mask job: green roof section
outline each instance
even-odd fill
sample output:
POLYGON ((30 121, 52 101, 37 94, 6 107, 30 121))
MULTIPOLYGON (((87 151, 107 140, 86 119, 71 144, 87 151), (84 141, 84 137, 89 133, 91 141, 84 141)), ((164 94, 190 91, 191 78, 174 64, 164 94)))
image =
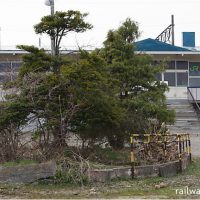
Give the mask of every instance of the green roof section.
POLYGON ((162 42, 161 41, 149 38, 147 39, 136 42, 135 43, 136 51, 158 51, 156 52, 162 51, 166 51, 164 52, 171 51, 180 52, 184 51, 184 52, 186 51, 191 52, 191 50, 184 48, 176 46, 174 46, 170 44, 162 42))

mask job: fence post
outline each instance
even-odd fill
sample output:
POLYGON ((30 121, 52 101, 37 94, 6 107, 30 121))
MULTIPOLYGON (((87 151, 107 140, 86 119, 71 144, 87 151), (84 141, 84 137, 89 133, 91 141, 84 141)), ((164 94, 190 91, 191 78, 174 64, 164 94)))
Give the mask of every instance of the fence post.
POLYGON ((186 152, 188 156, 189 154, 188 141, 188 133, 186 136, 186 152))
POLYGON ((164 138, 164 155, 166 159, 167 151, 167 139, 165 135, 164 138))
POLYGON ((191 150, 191 144, 190 135, 188 133, 188 137, 189 151, 189 155, 190 161, 192 161, 191 150))
POLYGON ((183 135, 181 135, 182 147, 183 152, 181 153, 185 153, 185 142, 184 144, 185 140, 185 136, 183 135))
POLYGON ((179 153, 179 160, 180 172, 182 172, 182 148, 181 141, 181 137, 182 136, 178 135, 178 139, 179 153))

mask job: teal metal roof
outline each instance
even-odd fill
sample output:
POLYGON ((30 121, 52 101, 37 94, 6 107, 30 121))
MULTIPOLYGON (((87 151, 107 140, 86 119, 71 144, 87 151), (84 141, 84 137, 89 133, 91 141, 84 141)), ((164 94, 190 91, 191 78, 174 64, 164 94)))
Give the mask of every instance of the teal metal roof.
POLYGON ((176 46, 174 46, 170 44, 165 43, 158 40, 153 39, 149 38, 148 39, 142 40, 135 43, 136 49, 136 51, 189 51, 190 53, 190 50, 188 49, 176 46))

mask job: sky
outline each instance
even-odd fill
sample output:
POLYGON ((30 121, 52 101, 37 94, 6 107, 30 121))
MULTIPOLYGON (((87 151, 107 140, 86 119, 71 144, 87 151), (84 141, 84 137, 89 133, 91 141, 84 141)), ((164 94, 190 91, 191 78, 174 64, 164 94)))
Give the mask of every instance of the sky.
MULTIPOLYGON (((111 29, 117 29, 122 23, 128 17, 137 22, 141 33, 139 40, 150 38, 156 38, 171 22, 171 15, 174 14, 175 28, 175 45, 182 46, 182 32, 186 31, 191 32, 195 32, 196 36, 196 46, 200 46, 200 0, 55 0, 55 11, 79 10, 83 13, 88 13, 88 17, 84 20, 90 23, 95 27, 93 29, 80 34, 73 33, 69 34, 62 42, 62 48, 67 49, 74 48, 78 45, 82 47, 93 48, 102 46, 103 41, 106 39, 107 32, 111 29)), ((42 17, 50 14, 50 8, 44 4, 44 0, 0 0, 0 45, 1 49, 11 48, 16 45, 22 44, 39 46, 39 38, 41 38, 41 47, 50 47, 50 40, 47 36, 35 34, 33 27, 35 24, 39 23, 42 17)))

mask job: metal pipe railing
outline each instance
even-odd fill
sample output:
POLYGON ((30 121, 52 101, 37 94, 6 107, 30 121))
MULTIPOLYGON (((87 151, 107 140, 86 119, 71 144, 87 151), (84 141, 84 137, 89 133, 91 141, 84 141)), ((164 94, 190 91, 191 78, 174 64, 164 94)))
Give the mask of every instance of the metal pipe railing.
MULTIPOLYGON (((157 145, 159 144, 163 144, 163 156, 166 157, 168 152, 167 151, 167 144, 175 143, 177 145, 177 149, 173 153, 178 155, 178 156, 180 167, 180 171, 182 171, 182 160, 184 156, 185 155, 189 156, 190 161, 192 160, 191 151, 191 144, 190 135, 188 134, 130 134, 130 146, 131 150, 130 154, 131 168, 131 174, 133 179, 135 176, 135 163, 137 158, 135 154, 135 151, 138 145, 142 145, 147 144, 145 145, 153 144, 157 145)), ((148 146, 144 146, 144 148, 146 147, 148 146)), ((171 149, 172 151, 174 150, 172 149, 171 149)))
POLYGON ((195 104, 197 108, 197 112, 199 115, 200 111, 200 107, 198 103, 197 104, 197 100, 198 94, 197 89, 200 89, 200 87, 187 87, 188 101, 191 102, 189 98, 190 96, 192 99, 192 100, 195 104), (196 98, 194 97, 190 89, 192 89, 190 88, 196 89, 196 98))

